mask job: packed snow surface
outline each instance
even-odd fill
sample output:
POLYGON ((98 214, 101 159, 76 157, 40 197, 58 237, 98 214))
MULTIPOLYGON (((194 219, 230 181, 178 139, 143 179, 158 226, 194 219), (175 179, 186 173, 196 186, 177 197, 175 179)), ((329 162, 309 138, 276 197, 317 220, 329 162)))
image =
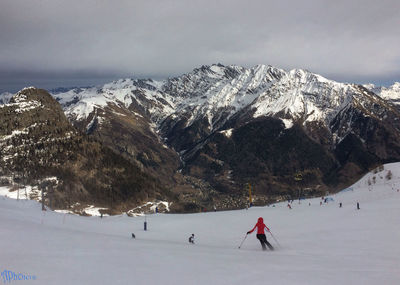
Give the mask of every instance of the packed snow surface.
POLYGON ((292 202, 292 209, 288 208, 286 202, 267 207, 255 207, 245 210, 188 214, 154 214, 146 216, 148 231, 143 230, 144 217, 129 217, 125 215, 108 217, 83 217, 49 211, 43 212, 37 202, 26 200, 15 200, 0 196, 0 272, 6 270, 36 277, 36 280, 10 281, 18 284, 208 284, 400 284, 400 223, 400 163, 386 165, 383 171, 368 174, 356 184, 338 194, 330 196, 330 202, 320 204, 321 198, 292 202), (240 250, 238 247, 248 230, 252 229, 258 217, 262 217, 280 245, 267 233, 267 238, 276 249, 275 251, 262 251, 254 233, 248 236, 240 250), (195 233, 195 245, 189 244, 188 237, 195 233), (360 203, 360 210, 356 209, 356 202, 360 203), (136 239, 131 238, 131 233, 135 233, 136 239), (388 179, 390 169, 392 177, 388 179), (344 207, 339 208, 340 201, 344 207))

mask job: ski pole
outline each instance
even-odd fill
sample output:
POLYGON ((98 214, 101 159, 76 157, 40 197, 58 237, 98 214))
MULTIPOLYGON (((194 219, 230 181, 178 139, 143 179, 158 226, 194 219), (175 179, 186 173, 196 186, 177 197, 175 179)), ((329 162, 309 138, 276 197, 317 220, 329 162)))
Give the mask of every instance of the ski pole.
POLYGON ((269 232, 275 241, 278 245, 280 248, 281 246, 277 240, 274 236, 270 230, 269 232))
POLYGON ((247 237, 248 233, 247 235, 247 232, 244 238, 238 248, 240 249, 242 245, 247 237))

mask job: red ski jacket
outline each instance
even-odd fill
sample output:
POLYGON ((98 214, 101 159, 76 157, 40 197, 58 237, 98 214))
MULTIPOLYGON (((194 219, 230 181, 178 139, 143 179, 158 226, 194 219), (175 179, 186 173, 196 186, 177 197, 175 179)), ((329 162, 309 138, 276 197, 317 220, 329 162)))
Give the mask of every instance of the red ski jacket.
POLYGON ((252 233, 255 229, 257 226, 257 234, 265 234, 264 229, 265 228, 269 231, 270 231, 268 227, 263 223, 263 219, 261 216, 258 220, 258 221, 252 230, 247 233, 252 233))

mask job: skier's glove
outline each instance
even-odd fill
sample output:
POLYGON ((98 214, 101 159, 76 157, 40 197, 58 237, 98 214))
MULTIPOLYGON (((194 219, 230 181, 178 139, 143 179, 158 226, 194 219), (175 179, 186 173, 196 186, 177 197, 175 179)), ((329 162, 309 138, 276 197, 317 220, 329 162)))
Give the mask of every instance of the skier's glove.
POLYGON ((251 233, 249 230, 247 233, 247 235, 251 233))

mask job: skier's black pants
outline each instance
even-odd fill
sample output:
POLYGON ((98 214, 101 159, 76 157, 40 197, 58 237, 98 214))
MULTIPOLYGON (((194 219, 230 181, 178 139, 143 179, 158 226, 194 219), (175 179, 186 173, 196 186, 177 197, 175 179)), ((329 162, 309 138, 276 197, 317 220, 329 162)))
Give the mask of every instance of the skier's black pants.
POLYGON ((257 238, 260 242, 263 249, 264 250, 266 250, 266 246, 264 245, 267 245, 270 250, 273 250, 274 249, 272 245, 267 241, 266 236, 265 234, 257 234, 256 236, 257 238))

